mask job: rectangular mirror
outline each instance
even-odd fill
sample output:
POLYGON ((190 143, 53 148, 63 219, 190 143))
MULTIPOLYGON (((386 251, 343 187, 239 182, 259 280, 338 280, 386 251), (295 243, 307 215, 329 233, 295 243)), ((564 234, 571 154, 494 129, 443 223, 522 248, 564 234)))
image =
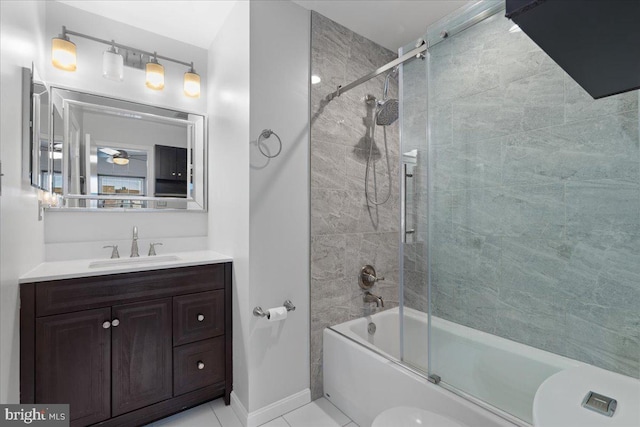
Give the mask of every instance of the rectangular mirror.
POLYGON ((51 87, 51 105, 52 116, 50 166, 52 191, 63 196, 62 209, 112 210, 117 209, 167 209, 206 210, 206 125, 204 116, 59 88, 51 87))

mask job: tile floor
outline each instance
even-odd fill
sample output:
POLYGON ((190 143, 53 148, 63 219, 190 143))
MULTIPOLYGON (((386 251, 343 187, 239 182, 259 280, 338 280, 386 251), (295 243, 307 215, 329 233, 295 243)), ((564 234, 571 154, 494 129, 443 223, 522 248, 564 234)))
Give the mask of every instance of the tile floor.
MULTIPOLYGON (((325 398, 321 398, 262 425, 262 427, 359 427, 325 398)), ((222 398, 221 398, 147 425, 149 427, 243 427, 230 406, 225 406, 222 398)))

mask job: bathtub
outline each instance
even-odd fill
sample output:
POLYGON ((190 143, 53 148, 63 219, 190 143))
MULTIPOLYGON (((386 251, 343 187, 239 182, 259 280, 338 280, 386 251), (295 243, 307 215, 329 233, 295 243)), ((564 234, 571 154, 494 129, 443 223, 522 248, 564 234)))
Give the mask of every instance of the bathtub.
POLYGON ((550 376, 565 369, 584 365, 579 362, 431 316, 432 328, 431 332, 433 372, 442 378, 442 387, 430 383, 418 372, 427 372, 428 320, 426 313, 404 307, 404 325, 405 343, 404 366, 400 364, 399 307, 325 329, 323 336, 323 369, 325 397, 362 427, 369 426, 378 413, 395 406, 415 406, 445 415, 464 425, 476 427, 527 426, 531 424, 533 401, 538 387, 550 376), (374 335, 368 332, 369 322, 377 325, 374 335), (451 393, 449 385, 454 386, 457 394, 451 393), (471 402, 478 402, 490 411, 471 402))

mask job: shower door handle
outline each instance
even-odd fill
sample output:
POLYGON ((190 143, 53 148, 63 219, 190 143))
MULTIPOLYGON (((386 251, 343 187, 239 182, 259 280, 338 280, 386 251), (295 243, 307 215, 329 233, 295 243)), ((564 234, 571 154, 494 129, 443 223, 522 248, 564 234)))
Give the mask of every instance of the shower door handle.
MULTIPOLYGON (((402 208, 403 214, 403 242, 408 244, 408 237, 415 234, 415 229, 410 227, 408 223, 409 213, 407 208, 408 206, 407 202, 409 195, 408 187, 409 179, 413 179, 415 174, 413 173, 413 169, 409 171, 409 164, 405 163, 403 164, 404 174, 404 181, 402 202, 403 204, 402 208)), ((414 185, 412 185, 411 187, 412 193, 414 185)))

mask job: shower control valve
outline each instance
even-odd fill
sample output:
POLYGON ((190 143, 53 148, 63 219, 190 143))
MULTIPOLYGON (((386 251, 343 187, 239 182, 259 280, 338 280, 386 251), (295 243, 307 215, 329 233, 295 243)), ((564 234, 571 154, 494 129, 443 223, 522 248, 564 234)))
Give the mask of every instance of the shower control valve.
POLYGON ((364 265, 361 269, 359 277, 359 284, 361 288, 366 290, 371 289, 376 282, 385 280, 384 277, 378 277, 375 270, 373 266, 369 265, 364 265))

